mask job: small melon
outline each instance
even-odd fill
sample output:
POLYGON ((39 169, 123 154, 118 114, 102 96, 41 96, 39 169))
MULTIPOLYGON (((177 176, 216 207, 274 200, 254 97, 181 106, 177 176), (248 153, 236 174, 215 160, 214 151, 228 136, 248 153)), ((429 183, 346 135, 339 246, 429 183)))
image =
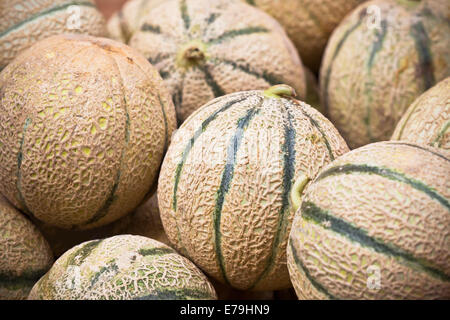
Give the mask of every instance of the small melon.
POLYGON ((34 225, 21 213, 14 208, 4 197, 0 195, 0 300, 26 299, 32 287, 39 279, 43 275, 49 270, 53 262, 53 256, 50 247, 42 235, 34 225))
POLYGON ((264 91, 251 91, 234 93, 214 100, 197 110, 177 131, 163 163, 158 185, 158 199, 162 222, 168 238, 178 251, 186 255, 210 276, 239 290, 270 291, 291 287, 286 265, 286 245, 294 210, 289 196, 292 190, 300 191, 314 178, 321 168, 338 156, 348 151, 347 146, 332 124, 320 113, 308 105, 292 98, 294 93, 291 87, 280 85, 264 91), (294 185, 294 180, 301 177, 301 182, 294 185))
POLYGON ((391 140, 404 140, 416 143, 428 145, 450 151, 450 77, 446 78, 420 96, 408 109, 398 124, 391 140))
POLYGON ((140 236, 122 235, 100 240, 95 240, 83 243, 71 249, 58 259, 50 270, 34 286, 28 298, 32 300, 167 300, 216 299, 217 297, 214 289, 205 276, 192 262, 178 254, 171 248, 155 240, 140 236))
POLYGON ((257 7, 265 11, 278 20, 285 29, 288 35, 297 48, 304 64, 313 70, 318 72, 322 55, 324 51, 328 40, 333 30, 348 13, 358 5, 367 0, 328 0, 324 1, 312 0, 241 0, 257 7))
POLYGON ((320 79, 322 101, 329 119, 334 123, 352 149, 372 142, 389 140, 398 122, 406 110, 422 93, 450 75, 450 25, 448 21, 450 14, 449 0, 374 0, 360 5, 336 28, 327 46, 322 65, 320 79))
POLYGON ((61 35, 42 40, 18 57, 0 73, 0 146, 0 191, 19 209, 43 222, 56 227, 86 229, 105 225, 130 213, 143 201, 156 183, 160 165, 176 122, 174 106, 158 72, 136 51, 120 43, 108 39, 77 35, 61 35))
POLYGON ((140 21, 150 10, 167 0, 131 0, 126 2, 122 8, 118 12, 114 13, 108 21, 107 26, 109 34, 112 39, 126 43, 128 43, 132 35, 138 30, 140 21))
POLYGON ((379 142, 357 149, 342 156, 323 169, 306 191, 300 208, 296 214, 290 235, 288 247, 288 265, 291 279, 299 299, 450 299, 450 159, 435 148, 403 142, 379 142))
POLYGON ((36 42, 51 36, 64 33, 73 33, 88 34, 94 36, 106 36, 107 32, 105 21, 102 15, 97 9, 93 0, 76 1, 68 0, 2 0, 0 3, 0 71, 21 52, 30 47, 36 42))
POLYGON ((285 83, 294 88, 302 98, 306 95, 305 77, 301 61, 293 45, 278 22, 262 11, 239 1, 219 0, 168 0, 153 9, 141 19, 139 29, 131 38, 129 44, 141 52, 159 71, 171 93, 176 107, 179 123, 183 122, 190 114, 213 98, 239 91, 264 89, 270 86, 285 83))

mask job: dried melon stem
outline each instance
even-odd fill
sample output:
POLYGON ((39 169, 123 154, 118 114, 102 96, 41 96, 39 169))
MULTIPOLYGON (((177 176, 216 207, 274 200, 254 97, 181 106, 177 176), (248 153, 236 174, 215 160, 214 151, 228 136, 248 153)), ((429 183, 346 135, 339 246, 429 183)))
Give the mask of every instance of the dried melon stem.
POLYGON ((295 211, 297 211, 301 204, 303 190, 307 184, 311 179, 303 173, 302 172, 295 182, 293 187, 292 188, 291 193, 291 197, 292 205, 295 211))
POLYGON ((292 97, 292 98, 296 97, 296 93, 294 89, 293 88, 289 86, 284 84, 279 84, 281 85, 275 85, 264 91, 264 93, 263 93, 265 97, 274 98, 288 97, 292 97))
POLYGON ((204 62, 207 58, 207 45, 199 40, 194 40, 182 46, 177 55, 176 64, 180 67, 184 69, 188 69, 189 68, 200 64, 204 62))

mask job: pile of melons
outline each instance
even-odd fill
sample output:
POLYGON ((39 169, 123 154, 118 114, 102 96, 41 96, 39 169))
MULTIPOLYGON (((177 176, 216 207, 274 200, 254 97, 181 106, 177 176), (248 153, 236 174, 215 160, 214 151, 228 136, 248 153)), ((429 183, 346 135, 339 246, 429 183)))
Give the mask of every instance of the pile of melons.
POLYGON ((450 299, 450 7, 448 0, 324 0, 130 0, 106 22, 94 1, 36 1, 14 0, 0 2, 0 299, 446 299, 450 299))

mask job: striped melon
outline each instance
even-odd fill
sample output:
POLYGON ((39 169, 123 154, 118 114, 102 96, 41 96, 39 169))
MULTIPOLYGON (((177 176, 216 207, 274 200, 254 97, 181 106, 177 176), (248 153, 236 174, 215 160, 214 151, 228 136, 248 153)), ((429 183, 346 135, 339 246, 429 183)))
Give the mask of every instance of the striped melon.
POLYGON ((0 191, 17 207, 45 223, 58 227, 87 229, 107 224, 131 212, 141 203, 157 181, 157 174, 172 131, 176 125, 175 109, 157 71, 139 54, 125 45, 108 39, 77 35, 63 35, 49 38, 38 43, 18 57, 0 73, 0 191))
POLYGON ((205 276, 192 262, 178 254, 171 248, 155 240, 140 236, 122 235, 100 240, 95 240, 83 243, 68 251, 56 261, 52 267, 34 286, 28 298, 32 300, 167 300, 216 299, 216 292, 205 276))
POLYGON ((352 149, 376 141, 389 140, 397 123, 411 103, 421 94, 439 81, 450 75, 450 25, 448 21, 450 14, 450 6, 448 0, 375 0, 363 4, 353 11, 339 26, 334 32, 328 44, 321 69, 320 79, 322 100, 330 119, 336 126, 352 149), (379 16, 379 24, 375 23, 379 16))
POLYGON ((344 155, 322 170, 303 196, 303 202, 294 219, 288 246, 288 267, 295 290, 299 299, 450 299, 450 159, 442 154, 439 149, 403 142, 379 142, 360 148, 344 155))
POLYGON ((31 46, 36 42, 51 36, 63 33, 76 33, 87 34, 95 36, 106 36, 107 32, 105 22, 103 17, 97 9, 93 0, 2 0, 0 3, 0 71, 20 53, 31 46))
POLYGON ((4 197, 0 195, 0 300, 26 299, 32 287, 39 279, 43 275, 49 270, 53 262, 53 258, 52 253, 48 244, 42 235, 32 223, 9 203, 4 197))
POLYGON ((320 169, 336 157, 348 151, 346 144, 331 123, 315 109, 293 98, 293 89, 282 84, 264 91, 252 91, 235 93, 213 100, 198 110, 177 131, 163 163, 158 184, 158 199, 162 222, 167 235, 172 244, 212 277, 239 290, 252 290, 256 291, 284 289, 290 286, 286 262, 286 248, 287 238, 294 213, 289 195, 292 190, 301 191, 316 175, 320 169), (300 177, 302 181, 294 186, 294 180, 300 177))
POLYGON ((35 219, 33 219, 37 226, 49 243, 55 256, 58 257, 71 248, 83 242, 96 239, 111 237, 116 235, 125 234, 138 235, 147 237, 169 245, 169 241, 164 231, 160 217, 156 194, 154 194, 149 200, 139 207, 132 213, 116 221, 101 227, 85 230, 68 230, 50 226, 35 219))
POLYGON ((450 77, 446 78, 420 96, 408 109, 398 124, 391 140, 405 140, 417 143, 429 145, 450 151, 450 77))
POLYGON ((138 31, 140 20, 147 15, 150 10, 167 0, 131 0, 126 2, 122 8, 118 12, 114 13, 108 21, 107 26, 109 34, 112 39, 126 43, 128 43, 132 35, 137 31, 138 31))
POLYGON ((142 52, 159 71, 171 93, 176 107, 179 124, 183 121, 195 110, 215 97, 239 91, 267 88, 271 85, 285 83, 293 87, 304 98, 306 91, 305 77, 302 65, 294 46, 287 37, 281 26, 272 18, 263 12, 238 1, 220 0, 168 0, 155 8, 142 18, 140 28, 130 40, 130 45, 142 52))
POLYGON ((324 51, 328 40, 333 30, 346 15, 359 4, 367 0, 328 0, 324 1, 312 0, 241 0, 249 4, 254 5, 270 14, 280 22, 296 46, 305 65, 315 71, 318 71, 322 55, 324 51))

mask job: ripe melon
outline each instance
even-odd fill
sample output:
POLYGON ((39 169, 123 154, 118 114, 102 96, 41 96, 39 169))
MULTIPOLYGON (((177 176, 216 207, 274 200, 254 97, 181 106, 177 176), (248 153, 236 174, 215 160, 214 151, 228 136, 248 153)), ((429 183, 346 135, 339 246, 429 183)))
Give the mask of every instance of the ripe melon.
POLYGON ((448 0, 375 0, 363 4, 353 11, 339 26, 334 32, 328 44, 321 69, 320 79, 322 100, 330 120, 335 124, 351 148, 355 148, 376 141, 389 140, 398 122, 406 110, 417 97, 436 83, 450 75, 450 25, 448 21, 450 8, 448 0), (376 6, 380 11, 378 28, 377 29, 375 10, 367 10, 376 6))
POLYGON ((93 0, 78 0, 80 1, 66 0, 4 0, 0 2, 0 70, 13 60, 18 54, 31 46, 38 41, 54 35, 65 33, 73 33, 88 34, 94 36, 106 36, 107 32, 105 21, 102 15, 97 9, 93 0))
POLYGON ((155 240, 140 236, 122 235, 100 240, 95 240, 83 243, 68 251, 56 261, 51 269, 34 286, 28 298, 32 300, 167 300, 217 299, 214 289, 205 276, 192 262, 178 254, 171 248, 155 240))
POLYGON ((39 279, 43 275, 49 270, 53 262, 53 256, 48 244, 42 235, 32 223, 9 203, 4 197, 0 195, 0 300, 26 299, 32 287, 39 279))
POLYGON ((108 21, 107 26, 108 31, 111 38, 115 40, 125 42, 123 43, 128 43, 132 35, 138 30, 140 21, 150 10, 167 0, 131 0, 126 2, 122 8, 118 12, 114 13, 108 21))
POLYGON ((328 40, 332 32, 347 14, 358 5, 367 0, 328 0, 324 1, 310 0, 240 0, 249 4, 254 5, 268 13, 280 22, 297 48, 304 64, 315 71, 319 70, 322 55, 325 49, 328 40))
POLYGON ((123 217, 118 220, 104 226, 87 230, 68 230, 50 226, 34 219, 37 226, 49 243, 55 256, 58 257, 68 250, 77 245, 84 242, 96 239, 110 237, 123 234, 127 234, 144 236, 156 240, 165 244, 169 245, 169 241, 164 231, 160 217, 156 194, 154 194, 150 199, 140 206, 132 213, 123 217))
POLYGON ((179 124, 183 121, 194 111, 215 97, 239 91, 263 89, 273 85, 285 83, 293 87, 303 98, 306 93, 305 77, 300 59, 293 45, 279 24, 272 18, 263 12, 239 1, 219 0, 168 0, 150 11, 140 22, 140 28, 131 38, 130 45, 140 51, 159 71, 171 93, 176 107, 179 124))
POLYGON ((316 179, 308 188, 293 223, 288 246, 288 267, 295 290, 299 299, 450 299, 450 159, 441 153, 439 149, 403 142, 382 142, 368 145, 343 155, 321 171, 316 179))
POLYGON ((404 140, 416 143, 424 144, 450 151, 450 77, 446 78, 420 96, 408 109, 398 124, 391 140, 404 140))
POLYGON ((258 291, 283 289, 290 286, 286 262, 286 242, 294 212, 289 195, 292 190, 300 191, 314 178, 321 168, 338 156, 348 151, 346 144, 331 123, 315 109, 292 98, 294 94, 292 88, 280 84, 265 91, 252 91, 235 93, 213 100, 195 112, 177 131, 163 163, 158 185, 158 199, 162 222, 167 235, 172 244, 213 278, 237 289, 258 291), (294 180, 301 177, 301 182, 294 186, 294 180))
POLYGON ((78 35, 63 35, 49 38, 38 43, 18 57, 1 72, 0 81, 0 190, 16 207, 43 222, 56 227, 86 229, 105 225, 133 211, 144 199, 157 181, 157 176, 163 155, 176 124, 175 109, 158 73, 141 55, 125 45, 111 40, 78 35))

